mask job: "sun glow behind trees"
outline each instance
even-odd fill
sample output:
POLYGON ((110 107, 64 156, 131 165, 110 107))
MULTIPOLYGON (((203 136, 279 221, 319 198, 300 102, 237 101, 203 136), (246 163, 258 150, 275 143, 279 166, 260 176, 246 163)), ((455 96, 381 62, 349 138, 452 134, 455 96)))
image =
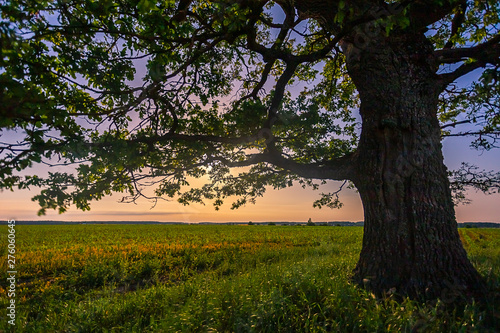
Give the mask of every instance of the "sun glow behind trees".
MULTIPOLYGON (((4 18, 12 22, 1 31, 6 37, 4 64, 1 127, 8 129, 24 129, 26 146, 2 145, 5 156, 0 163, 0 188, 41 187, 43 192, 35 197, 43 212, 54 209, 64 212, 72 205, 88 211, 91 203, 117 192, 124 193, 123 203, 143 198, 177 198, 180 203, 212 202, 217 210, 227 200, 234 209, 256 201, 268 188, 285 189, 297 184, 313 188, 326 181, 350 181, 359 190, 364 209, 364 241, 352 280, 380 295, 395 289, 403 296, 433 300, 448 288, 447 281, 459 281, 464 292, 485 295, 485 286, 464 250, 457 231, 448 173, 443 161, 441 135, 461 123, 464 114, 472 124, 480 120, 476 144, 488 150, 499 134, 498 86, 500 4, 492 0, 481 2, 420 0, 415 2, 329 1, 182 1, 178 3, 151 0, 26 2, 14 0, 3 5, 4 18), (50 173, 48 177, 20 177, 35 162, 56 158, 77 164, 77 173, 50 173), (470 89, 456 89, 453 82, 479 68, 482 75, 470 89), (133 87, 138 56, 147 62, 143 80, 133 87), (275 22, 270 8, 278 4, 285 15, 275 22), (193 188, 190 179, 209 176, 209 182, 193 188), (48 11, 57 12, 57 25, 43 15, 48 11), (358 109, 363 121, 360 133, 353 110, 358 109), (303 85, 295 95, 292 86, 301 80, 303 85), (142 190, 149 184, 155 189, 152 196, 142 190), (22 39, 24 31, 34 34, 32 38, 22 39), (449 72, 439 70, 450 63, 449 72), (428 36, 429 27, 437 33, 428 36), (296 31, 306 24, 307 31, 296 31), (79 123, 88 119, 90 126, 79 123), (85 79, 84 85, 74 80, 85 79)), ((481 189, 498 188, 498 180, 488 183, 489 174, 483 174, 478 182, 475 173, 457 173, 452 182, 481 189)), ((329 190, 314 205, 339 207, 337 192, 329 190)))
MULTIPOLYGON (((132 71, 128 70, 128 75, 121 74, 124 78, 123 83, 129 86, 130 90, 139 89, 145 85, 148 79, 152 79, 156 75, 163 75, 161 66, 157 66, 152 56, 140 52, 127 54, 122 53, 126 44, 126 40, 119 38, 113 41, 113 46, 112 50, 115 54, 119 54, 124 57, 129 57, 134 64, 132 71)), ((272 25, 277 26, 285 20, 286 16, 283 10, 276 4, 266 10, 273 21, 272 25)), ((96 70, 87 73, 86 79, 81 75, 77 73, 73 79, 69 78, 74 84, 79 85, 86 84, 88 79, 93 80, 92 73, 99 74, 96 70)), ((230 104, 231 98, 235 98, 235 91, 239 88, 233 86, 233 91, 226 96, 219 100, 219 104, 230 104)), ((295 86, 292 84, 289 90, 295 98, 307 84, 301 83, 295 86)), ((130 130, 139 124, 140 120, 137 115, 132 114, 128 126, 130 130)), ((48 14, 47 19, 48 23, 54 25, 58 25, 58 18, 57 14, 48 14)), ((274 27, 270 27, 269 32, 271 39, 278 37, 280 28, 274 27)), ((99 94, 95 88, 89 87, 86 89, 90 97, 96 98, 99 94)), ((272 78, 266 83, 263 88, 268 91, 272 90, 272 86, 277 82, 272 78)), ((95 40, 106 42, 106 33, 96 33, 95 40)), ((150 10, 156 10, 149 5, 150 1, 143 1, 141 6, 137 6, 141 10, 142 6, 146 6, 150 10)), ((295 28, 297 31, 306 27, 308 20, 305 20, 295 28)), ((206 112, 213 99, 209 98, 205 102, 208 104, 204 107, 200 108, 206 112)), ((302 43, 304 38, 299 34, 295 33, 295 39, 302 43)), ((105 120, 99 128, 103 129, 109 128, 109 124, 105 120)), ((86 120, 77 121, 77 124, 86 127, 86 120)), ((318 81, 311 78, 311 86, 316 85, 318 81)), ((200 100, 190 99, 189 103, 200 103, 200 100)), ((11 136, 8 131, 4 136, 11 139, 17 136, 11 136)), ((293 196, 302 196, 301 191, 294 192, 293 196)), ((338 185, 331 185, 331 191, 335 191, 338 185)), ((57 39, 52 39, 51 43, 57 46, 57 39)), ((119 201, 121 197, 115 196, 112 201, 119 201)), ((41 11, 38 15, 41 17, 48 12, 41 11)), ((325 62, 315 65, 320 69, 325 62)), ((45 160, 49 163, 58 163, 53 160, 45 160)), ((451 163, 453 168, 457 167, 458 163, 451 163)), ((491 156, 489 160, 495 161, 495 156, 491 156)), ((25 38, 33 37, 28 33, 25 38)), ((107 81, 103 76, 99 80, 107 81)), ((100 66, 96 61, 93 66, 100 66)), ((359 203, 358 204, 357 212, 360 210, 359 203)), ((116 24, 124 24, 117 21, 116 24)), ((331 212, 331 214, 337 214, 337 212, 331 212)), ((484 168, 488 169, 491 167, 487 166, 484 168)), ((9 196, 6 193, 1 195, 9 196)), ((196 185, 201 185, 197 181, 196 185)), ((473 152, 470 156, 474 156, 473 152)), ((279 70, 279 65, 276 69, 279 70)), ((266 202, 264 197, 263 201, 266 202)), ((494 162, 493 165, 497 164, 494 162)))

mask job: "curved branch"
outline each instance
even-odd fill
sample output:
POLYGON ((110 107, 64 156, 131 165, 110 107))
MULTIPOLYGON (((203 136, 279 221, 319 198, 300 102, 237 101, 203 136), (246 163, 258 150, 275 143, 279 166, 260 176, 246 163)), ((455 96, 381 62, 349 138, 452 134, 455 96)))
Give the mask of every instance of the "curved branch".
POLYGON ((354 176, 354 171, 353 164, 356 163, 356 154, 351 154, 329 161, 325 164, 314 163, 306 164, 299 163, 291 159, 285 158, 277 150, 268 150, 261 154, 257 154, 251 155, 246 161, 233 162, 221 159, 221 161, 230 167, 239 167, 250 166, 259 163, 269 163, 279 168, 284 169, 304 178, 324 179, 333 180, 353 180, 354 176))
POLYGON ((274 45, 270 49, 258 43, 256 39, 256 33, 255 29, 249 29, 247 36, 247 46, 249 50, 259 53, 263 58, 265 62, 271 62, 277 59, 282 60, 288 64, 293 63, 300 64, 300 63, 317 61, 325 57, 345 35, 347 33, 343 32, 338 34, 326 45, 321 49, 307 54, 295 55, 287 50, 280 49, 278 46, 274 45))
POLYGON ((439 63, 449 63, 447 64, 457 63, 465 60, 469 58, 476 59, 480 61, 484 61, 493 64, 500 63, 500 34, 498 34, 489 40, 483 43, 473 47, 463 48, 459 48, 451 49, 447 48, 435 51, 434 54, 439 63))
POLYGON ((277 119, 277 112, 282 102, 286 87, 288 83, 295 73, 297 67, 297 63, 293 63, 286 66, 284 73, 280 77, 276 85, 275 93, 272 99, 271 104, 268 111, 268 118, 265 125, 265 128, 271 128, 273 124, 277 119))
POLYGON ((444 74, 438 75, 441 81, 441 88, 444 89, 451 83, 463 76, 479 68, 481 68, 486 67, 488 63, 483 61, 476 61, 476 62, 464 64, 459 67, 454 71, 453 72, 444 74))
POLYGON ((473 47, 466 48, 444 49, 435 51, 434 54, 439 63, 450 63, 450 64, 462 62, 467 59, 476 59, 476 62, 466 63, 463 64, 453 71, 454 72, 439 75, 442 82, 442 90, 451 83, 457 79, 479 68, 485 67, 489 64, 496 65, 500 65, 500 34, 498 34, 486 42, 473 47))

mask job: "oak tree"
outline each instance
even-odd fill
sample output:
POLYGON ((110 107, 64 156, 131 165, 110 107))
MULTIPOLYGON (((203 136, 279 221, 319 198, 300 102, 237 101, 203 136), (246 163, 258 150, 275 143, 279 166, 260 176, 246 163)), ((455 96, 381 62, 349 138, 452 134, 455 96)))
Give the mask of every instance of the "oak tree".
MULTIPOLYGON (((363 203, 365 222, 362 250, 352 279, 380 295, 389 291, 416 298, 441 298, 451 286, 467 296, 484 290, 484 283, 468 259, 457 230, 448 171, 442 161, 441 142, 442 136, 477 135, 472 144, 485 150, 495 147, 499 132, 500 61, 499 4, 497 0, 412 0, 390 1, 356 0, 241 0, 237 1, 103 0, 6 0, 1 3, 0 117, 0 188, 8 189, 41 186, 41 193, 35 197, 44 212, 50 208, 64 212, 70 204, 87 211, 90 203, 114 192, 123 192, 125 203, 146 195, 144 186, 154 186, 156 197, 177 197, 181 203, 211 201, 217 208, 231 196, 234 209, 256 199, 269 187, 280 189, 296 184, 317 187, 316 181, 338 180, 349 181, 358 189, 363 203), (35 163, 68 166, 68 172, 50 172, 45 178, 29 168, 35 163), (208 182, 198 189, 188 186, 191 178, 207 177, 208 182), (467 75, 470 85, 459 79, 467 75)), ((467 164, 463 170, 454 173, 454 187, 462 191, 467 184, 487 190, 498 185, 498 175, 485 173, 478 179, 467 164)), ((315 206, 340 206, 337 192, 323 194, 315 206)))

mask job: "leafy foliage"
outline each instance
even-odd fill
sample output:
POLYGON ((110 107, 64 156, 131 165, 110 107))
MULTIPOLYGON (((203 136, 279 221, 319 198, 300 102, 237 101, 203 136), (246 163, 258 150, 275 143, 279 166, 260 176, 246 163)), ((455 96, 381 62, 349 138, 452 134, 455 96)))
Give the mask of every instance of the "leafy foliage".
MULTIPOLYGON (((64 212, 71 203, 84 210, 89 209, 89 203, 113 192, 125 192, 124 202, 133 201, 138 198, 177 197, 182 203, 211 201, 217 209, 227 198, 236 196, 233 209, 262 196, 268 186, 279 189, 296 184, 318 187, 311 179, 345 179, 345 175, 325 176, 323 169, 336 169, 339 159, 354 153, 358 138, 355 109, 359 106, 359 96, 346 68, 346 59, 339 47, 344 36, 357 29, 380 31, 387 36, 430 27, 427 37, 435 49, 445 83, 450 83, 474 69, 481 69, 480 77, 467 88, 445 84, 439 111, 445 135, 480 135, 473 145, 488 149, 493 148, 499 132, 498 36, 499 6, 498 1, 424 1, 427 10, 435 8, 435 15, 423 20, 416 19, 423 10, 419 3, 397 2, 376 7, 369 1, 352 2, 338 1, 324 10, 320 1, 313 7, 302 1, 232 1, 76 0, 8 0, 1 3, 0 114, 0 188, 37 186, 45 189, 33 199, 41 204, 40 214, 51 208, 64 212), (23 176, 34 163, 76 165, 72 174, 50 173, 45 176, 23 176), (476 123, 480 129, 456 133, 448 130, 462 123, 476 123), (208 179, 208 183, 200 188, 189 188, 192 177, 208 179), (155 185, 155 196, 148 197, 142 190, 149 185, 155 185)), ((323 194, 316 206, 339 207, 338 195, 323 194)))

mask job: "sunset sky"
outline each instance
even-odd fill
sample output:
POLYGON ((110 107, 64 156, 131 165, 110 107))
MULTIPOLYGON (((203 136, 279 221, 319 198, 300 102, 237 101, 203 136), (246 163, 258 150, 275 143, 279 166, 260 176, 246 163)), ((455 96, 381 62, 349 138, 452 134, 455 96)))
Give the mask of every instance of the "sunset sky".
MULTIPOLYGON (((208 203, 204 206, 197 204, 186 206, 178 204, 175 200, 158 202, 155 208, 151 208, 153 204, 145 199, 135 204, 126 204, 117 202, 122 198, 120 192, 99 202, 93 202, 91 212, 82 212, 72 208, 67 213, 60 215, 54 211, 49 211, 46 216, 37 216, 38 205, 31 201, 31 197, 37 194, 39 190, 9 192, 5 191, 0 193, 0 208, 2 219, 31 220, 99 221, 115 221, 119 220, 136 221, 184 222, 191 223, 207 221, 211 222, 282 221, 301 221, 305 222, 310 218, 315 222, 332 221, 363 221, 363 211, 359 195, 351 190, 345 190, 340 194, 345 207, 339 210, 326 208, 320 209, 312 208, 313 201, 318 198, 321 192, 335 191, 341 183, 337 182, 332 182, 322 187, 319 191, 305 190, 298 186, 278 191, 269 190, 263 197, 259 198, 255 205, 250 204, 237 210, 230 210, 230 201, 219 211, 215 211, 212 205, 208 203)), ((446 138, 443 143, 444 147, 445 161, 449 168, 457 168, 463 160, 477 165, 482 169, 497 170, 500 163, 500 155, 497 151, 483 152, 472 150, 468 147, 468 140, 464 138, 446 138)), ((461 205, 456 208, 457 220, 461 222, 483 221, 488 222, 500 222, 500 193, 487 196, 473 191, 468 197, 474 201, 469 205, 461 205)))
MULTIPOLYGON (((318 199, 321 192, 331 192, 337 190, 341 182, 330 182, 318 191, 304 190, 299 186, 279 191, 268 190, 264 197, 259 198, 255 205, 250 204, 237 210, 230 210, 231 202, 227 201, 220 211, 215 211, 210 202, 205 206, 194 204, 187 206, 180 205, 175 201, 159 201, 153 209, 152 203, 144 199, 135 204, 118 203, 123 196, 118 193, 101 201, 92 203, 90 212, 81 212, 72 207, 67 213, 60 215, 55 211, 49 211, 46 216, 37 216, 38 206, 30 198, 39 193, 39 189, 10 192, 6 191, 0 192, 0 219, 33 220, 96 221, 124 220, 131 221, 173 221, 193 223, 207 221, 215 222, 278 221, 306 221, 310 218, 315 222, 332 221, 363 221, 363 210, 359 196, 354 190, 345 190, 340 194, 344 207, 338 211, 327 208, 319 209, 312 207, 314 200, 318 199)), ((500 155, 498 151, 482 152, 469 148, 470 138, 447 138, 443 141, 445 164, 451 169, 457 169, 463 161, 477 165, 481 169, 499 171, 500 155)), ((473 221, 500 222, 500 194, 486 195, 472 191, 468 197, 474 201, 469 205, 461 205, 456 208, 457 221, 462 222, 473 221)), ((479 72, 475 72, 460 80, 463 85, 477 77, 479 72)), ((280 12, 273 12, 279 21, 280 12)), ((299 86, 293 88, 298 90, 299 86)))
MULTIPOLYGON (((258 199, 255 205, 249 204, 236 210, 230 210, 232 201, 227 200, 225 205, 217 212, 208 201, 205 206, 200 204, 182 205, 175 200, 161 201, 152 209, 153 203, 143 199, 134 204, 120 203, 123 195, 118 193, 91 204, 91 211, 83 212, 72 207, 67 213, 59 214, 55 211, 48 211, 46 216, 37 216, 38 205, 30 199, 39 193, 40 189, 36 189, 11 192, 7 191, 0 192, 0 219, 33 220, 88 221, 149 221, 194 223, 201 222, 247 222, 284 221, 305 222, 310 218, 315 222, 338 221, 363 221, 363 208, 358 194, 352 190, 344 189, 339 196, 344 205, 341 209, 313 208, 312 203, 320 197, 321 192, 327 193, 337 190, 342 183, 332 181, 315 191, 308 189, 304 190, 299 185, 283 190, 277 191, 269 189, 264 196, 258 199)), ((480 151, 469 148, 472 138, 460 137, 451 137, 443 139, 443 152, 448 169, 458 169, 463 161, 477 165, 480 169, 500 171, 500 156, 498 149, 490 151, 480 151)), ((456 207, 457 222, 500 222, 500 194, 486 195, 471 190, 468 197, 473 202, 468 205, 460 205, 456 207)), ((31 171, 43 173, 47 171, 47 167, 35 166, 31 171)), ((69 171, 61 166, 49 171, 69 171)), ((463 83, 470 82, 470 77, 461 79, 463 83)), ((473 77, 478 75, 473 73, 473 77)))

